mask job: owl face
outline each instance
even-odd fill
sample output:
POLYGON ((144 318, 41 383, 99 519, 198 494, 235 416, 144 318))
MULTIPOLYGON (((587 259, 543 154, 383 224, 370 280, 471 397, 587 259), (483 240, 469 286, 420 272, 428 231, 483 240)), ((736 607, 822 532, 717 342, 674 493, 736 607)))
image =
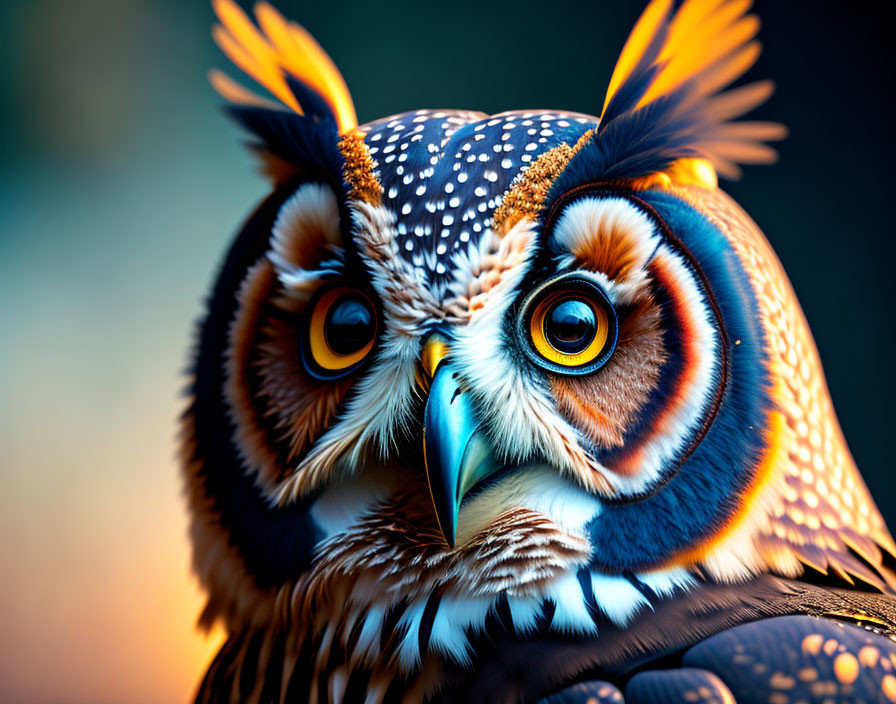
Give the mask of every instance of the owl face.
MULTIPOLYGON (((365 473, 374 465, 402 465, 429 485, 437 527, 448 547, 487 528, 484 518, 460 521, 470 490, 505 508, 504 483, 516 486, 520 469, 556 474, 568 487, 630 503, 659 491, 699 447, 719 414, 723 388, 729 383, 728 340, 731 326, 751 375, 763 365, 760 330, 740 323, 756 317, 756 302, 747 286, 730 293, 723 282, 747 278, 724 234, 684 199, 601 183, 566 186, 553 195, 551 174, 573 159, 576 145, 598 125, 596 117, 552 112, 514 112, 494 117, 464 112, 416 111, 361 127, 356 138, 366 151, 364 178, 379 184, 380 202, 340 198, 331 184, 311 179, 290 180, 272 200, 267 247, 235 292, 240 305, 230 334, 227 391, 245 459, 272 500, 283 503, 365 473), (719 262, 720 288, 713 288, 693 249, 729 255, 719 262), (546 191, 541 222, 524 214, 533 190, 546 191)), ((768 403, 760 376, 732 422, 753 426, 753 443, 760 448, 768 403)), ((725 460, 732 481, 752 459, 739 448, 725 460)))
MULTIPOLYGON (((201 332, 184 443, 196 568, 211 596, 204 620, 223 619, 230 630, 298 628, 291 645, 325 674, 332 652, 375 680, 471 663, 471 639, 497 617, 503 631, 523 639, 537 633, 592 639, 601 621, 623 626, 649 606, 702 580, 732 581, 768 570, 791 577, 820 557, 806 547, 815 539, 838 569, 884 583, 879 547, 892 544, 842 444, 808 331, 779 264, 755 224, 716 186, 716 175, 771 156, 760 140, 781 136, 777 125, 727 122, 768 96, 763 83, 714 95, 756 59, 751 32, 732 32, 725 50, 687 64, 673 58, 682 23, 655 1, 625 47, 601 116, 551 111, 514 111, 492 116, 466 111, 416 110, 358 127, 338 72, 312 40, 264 4, 257 9, 263 35, 232 4, 220 2, 217 41, 286 106, 257 98, 216 73, 212 82, 236 104, 231 111, 258 139, 257 149, 276 188, 242 228, 221 269, 201 332), (839 480, 825 479, 825 465, 839 467, 839 480), (846 487, 851 506, 840 506, 837 489, 846 487), (853 523, 851 509, 863 506, 863 523, 853 523)), ((726 19, 749 30, 749 15, 726 19)))

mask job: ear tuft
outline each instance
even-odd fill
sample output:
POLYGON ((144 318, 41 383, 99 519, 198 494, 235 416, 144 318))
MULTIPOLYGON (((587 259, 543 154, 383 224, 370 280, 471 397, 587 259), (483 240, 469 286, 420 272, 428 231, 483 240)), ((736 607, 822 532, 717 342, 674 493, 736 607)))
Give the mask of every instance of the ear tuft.
POLYGON ((232 62, 271 93, 279 103, 258 96, 241 86, 219 71, 213 71, 210 76, 211 84, 224 98, 237 105, 268 109, 286 109, 314 120, 333 119, 340 134, 357 126, 355 109, 345 82, 332 60, 307 31, 299 25, 288 21, 268 2, 260 2, 254 8, 260 31, 233 0, 213 0, 213 9, 222 24, 213 26, 212 34, 215 41, 232 62))
POLYGON ((748 12, 752 0, 686 0, 672 15, 673 0, 653 0, 642 14, 625 45, 613 73, 594 140, 601 178, 637 178, 663 170, 678 159, 706 159, 720 175, 735 179, 741 173, 738 164, 773 163, 778 154, 764 142, 783 138, 787 132, 781 124, 756 122, 730 122, 768 100, 774 86, 766 80, 721 93, 723 89, 742 76, 756 62, 761 50, 756 38, 760 20, 748 12))

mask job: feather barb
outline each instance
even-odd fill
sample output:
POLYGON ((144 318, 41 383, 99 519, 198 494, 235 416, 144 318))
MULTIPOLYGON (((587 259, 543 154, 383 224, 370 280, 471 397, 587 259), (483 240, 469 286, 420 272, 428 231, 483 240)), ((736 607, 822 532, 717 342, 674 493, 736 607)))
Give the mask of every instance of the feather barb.
POLYGON ((685 0, 674 14, 672 0, 652 0, 637 22, 616 64, 604 103, 598 134, 618 154, 617 171, 631 171, 634 163, 660 162, 696 157, 708 160, 719 173, 733 177, 739 173, 737 163, 766 163, 774 160, 777 154, 763 142, 784 137, 784 127, 740 122, 735 130, 729 122, 757 107, 773 93, 772 83, 762 81, 719 93, 750 70, 762 50, 756 38, 761 23, 750 11, 752 0, 685 0), (641 146, 621 147, 646 125, 649 133, 641 146))
MULTIPOLYGON (((297 24, 286 20, 275 8, 266 2, 260 2, 254 7, 258 28, 233 0, 213 0, 213 9, 221 24, 215 26, 212 32, 214 40, 232 62, 280 101, 284 106, 301 115, 305 114, 300 101, 290 86, 290 81, 295 81, 320 96, 332 113, 341 134, 357 126, 357 119, 353 103, 345 81, 329 56, 305 29, 297 24)), ((275 104, 244 88, 220 72, 215 71, 210 74, 210 81, 217 92, 231 102, 241 105, 270 108, 275 104)))

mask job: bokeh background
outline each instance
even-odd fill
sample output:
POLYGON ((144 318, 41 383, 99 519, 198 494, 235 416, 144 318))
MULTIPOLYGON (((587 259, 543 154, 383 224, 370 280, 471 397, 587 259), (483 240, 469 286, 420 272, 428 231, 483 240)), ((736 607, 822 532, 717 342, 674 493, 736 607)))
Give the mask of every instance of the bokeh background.
MULTIPOLYGON (((0 6, 0 551, 0 701, 11 703, 159 703, 187 701, 221 634, 201 635, 193 627, 202 600, 190 572, 186 524, 176 460, 176 422, 192 330, 218 261, 239 222, 266 190, 205 79, 209 66, 226 67, 208 35, 213 13, 203 0, 6 0, 0 6)), ((727 187, 766 231, 787 268, 815 333, 841 421, 853 452, 891 526, 896 526, 896 495, 892 492, 894 262, 891 26, 884 3, 758 1, 766 52, 751 76, 774 78, 780 89, 758 116, 786 122, 792 130, 778 166, 748 168, 744 179, 727 187)), ((444 6, 414 1, 281 3, 282 11, 305 24, 337 60, 353 93, 361 122, 418 107, 463 107, 493 112, 524 107, 598 111, 615 57, 642 6, 641 0, 456 1, 444 6)))

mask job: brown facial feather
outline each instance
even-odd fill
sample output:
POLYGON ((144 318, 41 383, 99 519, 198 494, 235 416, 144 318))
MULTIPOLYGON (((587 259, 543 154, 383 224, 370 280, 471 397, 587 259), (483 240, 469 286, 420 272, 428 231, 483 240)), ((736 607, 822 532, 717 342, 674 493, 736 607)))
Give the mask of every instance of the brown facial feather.
POLYGON ((262 418, 253 395, 249 377, 256 333, 262 316, 262 309, 277 281, 272 264, 263 260, 250 269, 238 293, 239 310, 231 326, 227 360, 227 384, 224 391, 236 429, 237 439, 247 465, 257 471, 264 481, 274 481, 281 470, 277 465, 277 459, 268 442, 267 434, 263 431, 262 418))
POLYGON ((273 267, 266 259, 252 268, 238 296, 240 307, 231 330, 231 342, 227 364, 228 373, 226 395, 237 430, 238 440, 248 467, 257 473, 264 485, 272 488, 293 470, 302 456, 331 423, 350 385, 351 380, 322 384, 307 375, 300 360, 298 319, 286 322, 275 313, 270 300, 277 295, 278 284, 273 267))
POLYGON ((638 272, 634 271, 644 265, 643 247, 633 241, 634 236, 627 223, 609 219, 599 231, 586 233, 572 249, 572 255, 587 269, 603 273, 610 281, 623 281, 631 278, 638 272))
POLYGON ((626 432, 655 389, 666 357, 661 312, 652 292, 648 261, 657 244, 656 227, 645 215, 616 196, 606 200, 598 200, 588 197, 573 202, 559 212, 550 231, 553 244, 561 253, 571 255, 578 267, 606 278, 615 297, 619 316, 619 336, 616 349, 607 364, 594 374, 583 376, 552 375, 550 382, 559 413, 601 451, 622 447, 626 432))
POLYGON ((267 419, 277 437, 288 449, 284 470, 290 470, 326 428, 330 426, 352 382, 348 379, 321 383, 308 377, 300 359, 300 337, 297 323, 271 317, 260 330, 257 352, 252 361, 253 366, 257 371, 257 403, 264 406, 267 419))
POLYGON ((607 365, 596 374, 585 376, 554 376, 550 381, 559 412, 602 450, 622 446, 625 429, 647 400, 650 392, 655 387, 665 356, 658 308, 651 297, 646 297, 620 320, 619 339, 617 348, 607 365))

